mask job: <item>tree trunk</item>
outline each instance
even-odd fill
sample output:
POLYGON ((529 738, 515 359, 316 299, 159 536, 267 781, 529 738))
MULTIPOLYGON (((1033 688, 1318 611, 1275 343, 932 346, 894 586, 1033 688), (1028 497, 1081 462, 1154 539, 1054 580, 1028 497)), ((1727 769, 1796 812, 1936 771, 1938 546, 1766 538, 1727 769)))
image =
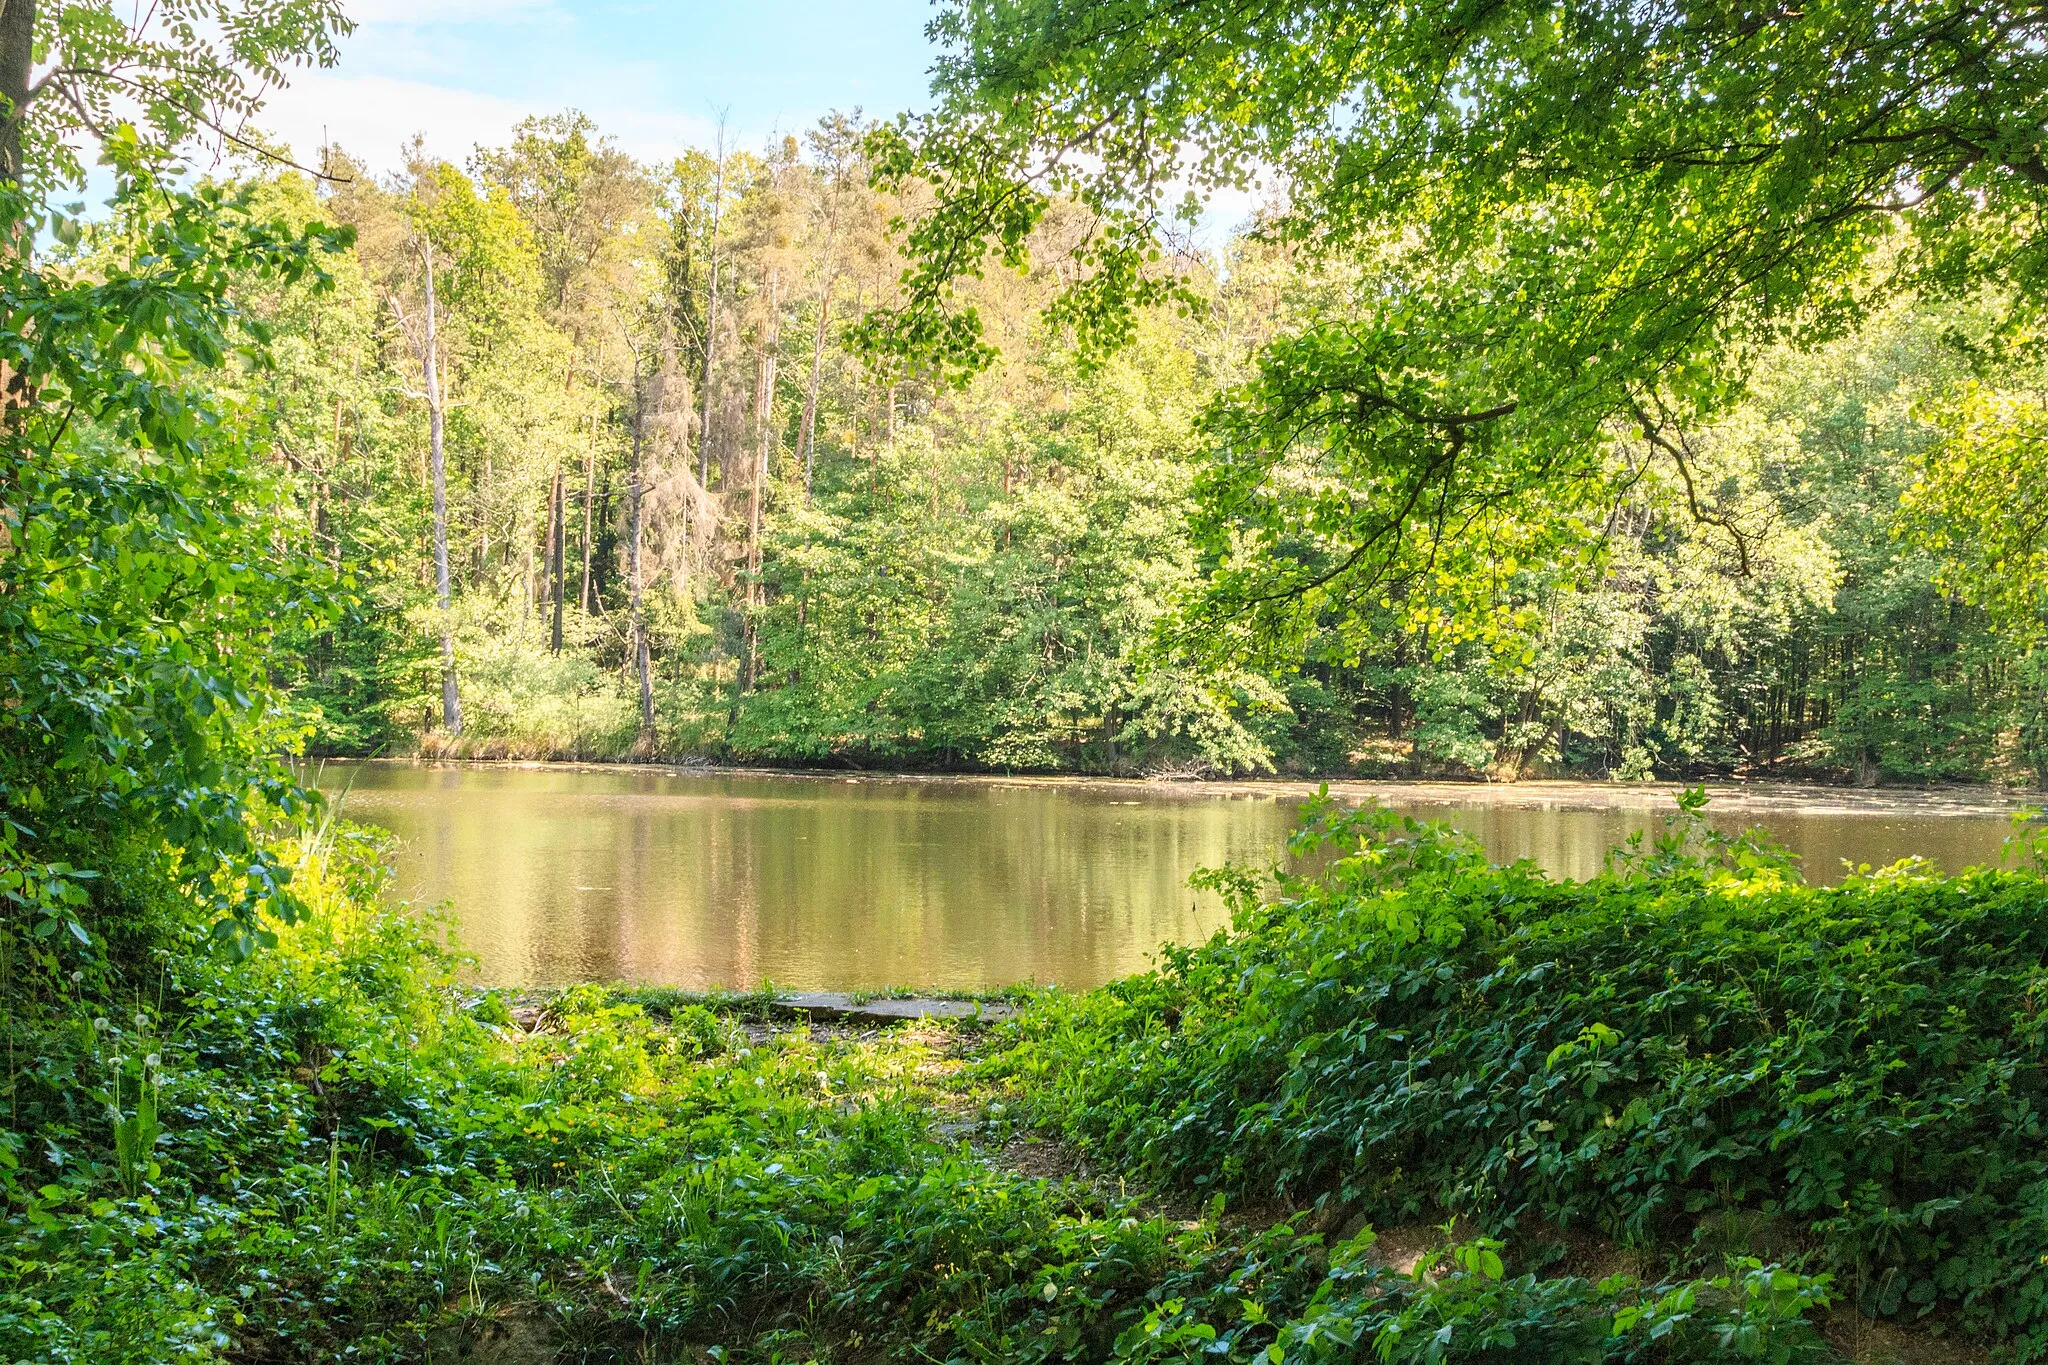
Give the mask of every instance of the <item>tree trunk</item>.
POLYGON ((489 507, 494 479, 493 460, 487 452, 483 464, 481 484, 473 490, 472 504, 474 510, 473 521, 478 537, 478 547, 474 571, 473 584, 483 581, 489 572, 489 507))
MULTIPOLYGON (((607 586, 607 576, 612 566, 612 556, 616 550, 616 540, 609 542, 606 556, 593 556, 592 569, 592 599, 594 603, 601 601, 607 586)), ((600 528, 609 528, 613 492, 610 486, 610 471, 606 470, 606 478, 598 490, 596 524, 600 528)))
MULTIPOLYGON (((1405 738, 1409 711, 1407 689, 1401 682, 1389 682, 1387 693, 1387 734, 1389 739, 1398 741, 1405 738)), ((1393 658, 1394 669, 1398 672, 1408 666, 1407 643, 1405 633, 1396 636, 1393 658)))
POLYGON ((35 13, 34 0, 0 0, 0 99, 5 101, 4 124, 0 124, 0 181, 20 185, 24 172, 21 130, 29 99, 29 86, 32 72, 35 13))
MULTIPOLYGON (((6 103, 0 114, 0 182, 20 186, 24 178, 22 126, 30 98, 29 89, 33 66, 35 0, 0 0, 0 99, 6 103)), ((11 427, 20 421, 32 398, 12 364, 0 363, 0 418, 11 427)), ((4 240, 0 240, 0 253, 25 260, 32 254, 33 236, 23 223, 7 224, 4 240)), ((0 552, 11 552, 14 539, 7 525, 16 509, 6 502, 7 516, 0 516, 0 552)), ((11 486, 3 494, 11 499, 11 486)))
POLYGON ((429 452, 434 518, 433 544, 443 663, 442 712, 443 726, 454 738, 461 735, 462 718, 453 647, 444 436, 445 404, 439 377, 436 299, 432 245, 422 240, 420 249, 425 271, 425 334, 420 356, 429 411, 429 452))
POLYGON ((563 643, 563 615, 565 591, 564 550, 564 489, 562 472, 558 467, 553 474, 550 524, 551 532, 550 543, 552 594, 551 652, 559 654, 563 643))
POLYGON ((761 601, 760 591, 762 504, 762 487, 767 471, 767 440, 765 415, 769 360, 764 352, 757 364, 755 439, 749 490, 748 533, 746 560, 747 580, 745 599, 744 650, 740 691, 752 692, 756 673, 757 619, 761 601))
POLYGON ((746 643, 742 690, 751 693, 758 678, 758 616, 764 601, 761 578, 763 560, 761 543, 765 483, 770 471, 770 455, 773 438, 773 405, 779 338, 776 313, 779 305, 778 276, 772 268, 769 275, 769 313, 764 329, 762 353, 757 370, 756 410, 755 417, 756 438, 749 501, 748 571, 746 643))
POLYGON ((635 747, 636 757, 651 757, 654 747, 654 710, 652 693, 651 654, 643 612, 641 559, 644 473, 642 466, 645 391, 636 364, 632 448, 633 467, 629 490, 628 527, 628 564, 631 624, 640 695, 640 730, 635 747))
POLYGON ((803 449, 805 498, 808 504, 811 497, 814 467, 815 427, 821 376, 822 351, 825 341, 834 280, 828 277, 824 285, 820 301, 808 387, 801 422, 801 437, 803 449))
POLYGON ((587 615, 593 613, 592 586, 592 510, 594 491, 594 452, 587 452, 583 499, 582 566, 580 601, 583 613, 587 615))
MULTIPOLYGON (((862 392, 861 387, 861 367, 857 366, 852 370, 849 400, 849 457, 856 461, 860 460, 859 431, 862 392)), ((854 306, 856 328, 864 319, 864 290, 857 282, 854 306)), ((869 493, 873 492, 874 475, 873 464, 871 459, 868 464, 869 478, 869 493)))
POLYGON ((715 179, 710 256, 710 291, 706 322, 702 393, 702 415, 699 432, 699 484, 705 488, 709 488, 709 453, 712 430, 714 361, 717 333, 719 294, 719 251, 722 214, 724 159, 723 152, 723 128, 721 124, 716 146, 717 166, 715 179))
MULTIPOLYGON (((832 271, 832 254, 837 225, 836 204, 826 247, 825 276, 821 291, 808 386, 800 425, 804 474, 804 494, 806 507, 812 502, 814 469, 815 431, 821 376, 821 363, 836 275, 832 271)), ((808 566, 803 573, 804 588, 798 603, 799 643, 803 641, 807 618, 808 566)), ((809 547, 809 534, 807 530, 804 544, 809 547)))
MULTIPOLYGON (((1420 743, 1419 711, 1411 709, 1410 720, 1410 743, 1408 759, 1409 776, 1417 778, 1423 777, 1425 759, 1420 743)), ((1429 628, 1425 625, 1421 631, 1413 657, 1426 665, 1429 657, 1429 628)))
POLYGON ((836 194, 825 247, 819 303, 809 381, 800 427, 803 452, 806 502, 810 502, 814 464, 814 435, 821 374, 822 353, 825 342, 832 297, 836 283, 836 273, 833 260, 837 228, 836 194))

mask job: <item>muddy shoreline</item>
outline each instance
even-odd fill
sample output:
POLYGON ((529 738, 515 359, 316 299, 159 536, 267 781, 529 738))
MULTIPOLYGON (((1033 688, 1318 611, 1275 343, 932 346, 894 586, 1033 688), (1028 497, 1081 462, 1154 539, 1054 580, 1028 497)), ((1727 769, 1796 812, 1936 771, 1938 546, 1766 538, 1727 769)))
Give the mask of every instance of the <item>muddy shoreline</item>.
MULTIPOLYGON (((699 778, 752 778, 810 784, 860 784, 926 787, 1031 788, 1140 794, 1157 799, 1235 797, 1300 801, 1327 785, 1330 795, 1351 803, 1377 799, 1395 805, 1573 811, 1665 811, 1686 782, 1615 783, 1590 780, 1527 780, 1511 783, 1422 780, 1254 778, 1212 779, 863 771, 562 760, 373 758, 323 760, 335 764, 434 770, 522 771, 699 778)), ((1792 782, 1705 781, 1712 814, 1794 814, 1810 816, 1898 815, 2003 818, 2048 799, 2038 795, 1982 785, 1856 788, 1792 782)))

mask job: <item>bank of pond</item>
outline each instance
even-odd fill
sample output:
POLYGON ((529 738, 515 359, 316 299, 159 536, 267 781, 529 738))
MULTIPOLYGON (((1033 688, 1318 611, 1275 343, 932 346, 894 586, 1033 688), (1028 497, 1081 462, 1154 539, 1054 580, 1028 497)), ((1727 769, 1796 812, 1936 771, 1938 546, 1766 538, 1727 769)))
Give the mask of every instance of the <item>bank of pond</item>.
POLYGON ((1474 837, 1387 810, 1312 800, 1293 839, 1297 874, 1209 873, 1230 926, 1089 992, 1012 991, 1010 1018, 792 1025, 762 997, 600 986, 512 994, 469 985, 430 921, 391 904, 382 838, 333 827, 300 846, 296 884, 316 912, 241 963, 208 949, 168 888, 133 885, 129 932, 92 956, 55 947, 16 959, 8 984, 9 1096, 0 1154, 7 1204, 0 1357, 12 1361, 881 1361, 1153 1360, 1324 1361, 2036 1360, 2048 1355, 2048 887, 2025 829, 2008 868, 1946 875, 1910 862, 1813 887, 1770 839, 1715 828, 1693 801, 1579 881, 1491 861, 1474 837))

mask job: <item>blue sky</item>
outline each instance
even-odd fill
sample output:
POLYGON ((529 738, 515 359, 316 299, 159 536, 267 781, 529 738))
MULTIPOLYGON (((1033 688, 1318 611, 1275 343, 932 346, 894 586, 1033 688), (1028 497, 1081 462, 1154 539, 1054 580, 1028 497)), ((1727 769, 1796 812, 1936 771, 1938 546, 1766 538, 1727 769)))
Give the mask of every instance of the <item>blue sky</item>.
POLYGON ((656 161, 691 145, 709 145, 719 109, 729 109, 729 145, 757 149, 774 133, 802 130, 829 110, 860 106, 875 116, 923 105, 932 53, 922 33, 930 12, 928 0, 759 0, 748 3, 569 0, 360 0, 348 8, 360 24, 334 70, 300 73, 291 88, 273 95, 258 121, 311 159, 324 135, 382 171, 396 166, 401 144, 417 131, 426 134, 430 149, 459 162, 477 143, 500 144, 519 117, 579 107, 636 156, 656 161))

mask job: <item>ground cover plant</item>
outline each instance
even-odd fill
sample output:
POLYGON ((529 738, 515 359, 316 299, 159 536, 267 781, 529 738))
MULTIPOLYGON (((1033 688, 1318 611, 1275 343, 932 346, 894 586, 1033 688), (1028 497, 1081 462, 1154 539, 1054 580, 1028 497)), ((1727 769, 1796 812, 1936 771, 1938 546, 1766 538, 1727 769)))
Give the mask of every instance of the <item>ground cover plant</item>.
POLYGON ((247 960, 205 941, 196 915, 120 970, 85 973, 41 999, 17 989, 7 1020, 10 1087, 0 1145, 0 1360, 1266 1360, 1825 1360, 1830 1315, 1925 1316, 1945 1333, 2038 1357, 2038 1034, 1993 1023, 2036 989, 2040 879, 2027 872, 1936 879, 1908 869, 1823 894, 1789 881, 1765 846, 1726 839, 1701 860, 1677 836, 1633 851, 1608 878, 1553 887, 1523 868, 1494 869, 1447 831, 1319 807, 1309 835, 1345 852, 1265 906, 1247 898, 1233 932, 1088 996, 1037 995, 1013 1024, 866 1032, 769 1026, 763 998, 584 989, 519 1002, 464 986, 432 923, 384 904, 377 840, 333 829, 278 849, 307 912, 247 960), (1374 1232, 1454 1216, 1417 1260, 1382 1253, 1374 1232), (1064 1138, 1071 1160, 1049 1177, 1012 1158, 1012 1143, 1033 1133, 1064 1138), (1797 981, 1827 981, 1802 1010, 1786 1006, 1797 981), (1917 971, 1886 957, 1909 941, 1929 956, 1917 971))
POLYGON ((1197 948, 1168 948, 1158 969, 1077 998, 1050 1000, 1018 1021, 1016 1044, 989 1063, 1042 1122, 1100 1161, 1187 1189, 1290 1199, 1381 1224, 1457 1218, 1539 1268, 1588 1233, 1675 1271, 1758 1254, 1819 1278, 1856 1311, 2009 1346, 2017 1359, 2048 1351, 2048 1170, 2042 1149, 2048 886, 2037 872, 1980 870, 1949 878, 1916 864, 1853 876, 1840 888, 1807 887, 1767 842, 1706 832, 1694 792, 1671 833, 1619 851, 1603 877, 1555 884, 1530 866, 1492 867, 1469 837, 1378 810, 1312 806, 1296 847, 1327 859, 1315 873, 1284 876, 1270 898, 1240 874, 1218 878, 1238 901, 1232 930, 1197 948))

